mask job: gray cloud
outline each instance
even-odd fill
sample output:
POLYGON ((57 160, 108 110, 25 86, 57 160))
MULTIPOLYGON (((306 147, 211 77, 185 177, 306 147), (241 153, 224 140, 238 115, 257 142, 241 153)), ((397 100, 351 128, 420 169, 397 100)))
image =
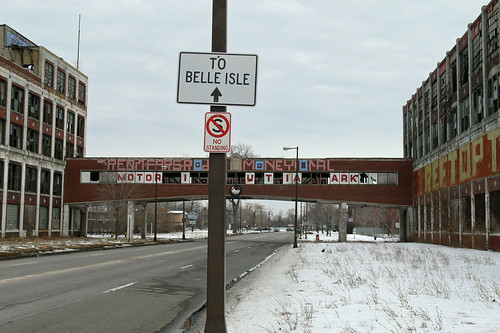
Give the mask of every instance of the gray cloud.
MULTIPOLYGON (((232 142, 250 144, 258 155, 268 157, 283 156, 281 146, 298 144, 304 157, 336 157, 359 156, 402 157, 402 106, 466 29, 467 25, 479 15, 483 0, 442 0, 406 1, 396 0, 318 1, 267 0, 263 1, 228 1, 228 52, 258 54, 259 60, 256 107, 227 107, 233 116, 232 142)), ((81 70, 89 76, 89 90, 87 156, 207 156, 203 149, 203 120, 209 106, 176 104, 176 92, 179 51, 209 52, 211 43, 211 0, 167 1, 108 1, 5 0, 1 2, 3 21, 37 44, 45 46, 74 65, 76 61, 78 14, 82 14, 81 70)))

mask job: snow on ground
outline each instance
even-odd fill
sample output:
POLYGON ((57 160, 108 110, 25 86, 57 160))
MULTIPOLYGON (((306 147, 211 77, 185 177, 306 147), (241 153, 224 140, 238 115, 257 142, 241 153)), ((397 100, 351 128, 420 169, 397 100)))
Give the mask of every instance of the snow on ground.
MULTIPOLYGON (((397 243, 395 238, 348 235, 348 243, 338 243, 338 234, 328 237, 319 233, 320 242, 316 242, 316 234, 308 234, 306 239, 299 239, 299 248, 294 249, 291 245, 284 246, 266 262, 228 290, 226 297, 226 319, 228 331, 241 333, 250 332, 343 332, 497 332, 500 321, 500 253, 447 247, 416 243, 397 243)), ((0 240, 0 254, 28 251, 71 251, 79 247, 102 245, 117 246, 130 245, 130 241, 122 236, 116 240, 108 235, 95 236, 86 238, 65 238, 0 240)), ((188 332, 203 332, 205 318, 202 313, 188 332)), ((207 236, 206 231, 186 230, 186 239, 203 238, 207 236)), ((156 235, 159 240, 182 239, 182 233, 156 235)), ((136 236, 132 242, 145 242, 136 236)))
MULTIPOLYGON (((152 243, 153 235, 149 234, 146 240, 141 239, 139 235, 135 234, 131 240, 122 235, 115 239, 111 234, 89 234, 88 237, 48 237, 10 238, 0 239, 0 258, 19 255, 62 252, 69 252, 87 248, 100 248, 137 245, 152 243)), ((207 230, 193 230, 190 229, 185 232, 185 239, 199 239, 207 237, 207 230)), ((157 238, 159 241, 182 240, 182 232, 175 233, 158 233, 157 238)))
POLYGON ((268 262, 228 291, 226 299, 227 321, 228 332, 440 332, 498 332, 500 321, 500 253, 413 243, 388 243, 378 237, 376 242, 366 242, 374 238, 356 235, 356 240, 350 235, 348 243, 320 243, 300 241, 298 250, 288 246, 283 247, 268 262))

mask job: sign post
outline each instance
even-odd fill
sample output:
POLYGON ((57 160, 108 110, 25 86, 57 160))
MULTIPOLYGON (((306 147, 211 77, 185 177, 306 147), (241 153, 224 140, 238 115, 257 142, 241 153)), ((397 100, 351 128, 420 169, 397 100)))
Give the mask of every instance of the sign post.
MULTIPOLYGON (((227 328, 225 314, 226 265, 226 253, 225 246, 226 228, 225 224, 226 218, 226 209, 225 205, 226 195, 226 152, 215 153, 211 152, 209 159, 210 166, 209 171, 209 193, 208 216, 208 247, 207 270, 207 314, 205 326, 205 333, 227 333, 227 328)), ((227 52, 227 0, 213 0, 212 19, 212 52, 227 52)), ((211 112, 226 112, 226 106, 217 105, 213 105, 209 108, 211 112)))
POLYGON ((207 314, 205 326, 205 333, 227 333, 225 314, 226 262, 225 238, 226 234, 226 152, 230 152, 230 139, 231 115, 226 112, 228 105, 254 106, 256 98, 257 55, 227 54, 227 0, 213 0, 212 7, 212 53, 181 52, 179 59, 179 68, 177 96, 177 103, 202 104, 210 104, 210 112, 205 115, 205 135, 204 150, 210 153, 209 160, 208 229, 207 290, 207 314))

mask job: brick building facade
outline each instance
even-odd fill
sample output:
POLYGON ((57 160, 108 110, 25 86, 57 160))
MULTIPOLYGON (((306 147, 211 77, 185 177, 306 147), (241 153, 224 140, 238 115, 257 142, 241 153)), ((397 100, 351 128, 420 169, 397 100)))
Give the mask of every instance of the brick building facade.
POLYGON ((481 14, 468 26, 466 31, 446 54, 403 107, 404 157, 413 159, 413 170, 414 206, 411 229, 412 237, 418 241, 476 248, 500 250, 500 144, 499 79, 500 75, 499 52, 499 19, 500 5, 498 0, 493 0, 481 9, 481 14))
POLYGON ((60 235, 67 235, 68 231, 62 223, 63 197, 64 193, 63 182, 65 174, 65 159, 69 157, 83 157, 85 153, 88 79, 84 74, 55 54, 43 47, 35 44, 7 25, 0 25, 0 197, 1 237, 60 235))

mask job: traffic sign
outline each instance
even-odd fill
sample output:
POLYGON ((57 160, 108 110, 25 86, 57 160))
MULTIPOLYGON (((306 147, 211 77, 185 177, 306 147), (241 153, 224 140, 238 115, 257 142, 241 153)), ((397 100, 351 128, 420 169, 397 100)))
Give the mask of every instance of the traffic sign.
POLYGON ((205 116, 205 131, 204 150, 205 152, 216 153, 230 152, 230 136, 231 118, 231 114, 227 112, 207 112, 205 116))
POLYGON ((232 54, 224 53, 208 53, 180 52, 179 65, 177 99, 178 103, 200 104, 223 105, 233 105, 254 106, 256 102, 257 60, 257 55, 232 54))

